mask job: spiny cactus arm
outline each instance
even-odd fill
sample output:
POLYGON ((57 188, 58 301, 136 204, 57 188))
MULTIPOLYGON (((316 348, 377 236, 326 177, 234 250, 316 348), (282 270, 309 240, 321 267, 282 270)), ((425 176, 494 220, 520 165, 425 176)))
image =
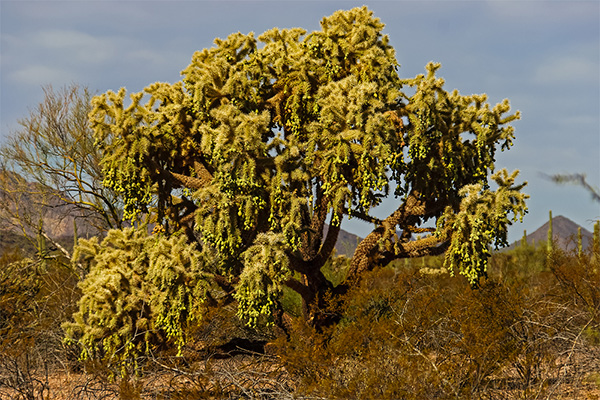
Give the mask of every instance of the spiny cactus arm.
POLYGON ((238 316, 250 326, 256 326, 261 320, 265 320, 268 325, 273 324, 275 312, 278 307, 277 300, 281 293, 282 288, 291 276, 291 271, 289 267, 289 259, 286 254, 286 241, 284 235, 267 232, 258 235, 254 245, 250 247, 243 253, 244 267, 239 277, 233 296, 238 302, 238 316))
POLYGON ((317 256, 315 259, 315 263, 321 267, 324 265, 331 255, 335 247, 339 234, 341 227, 341 216, 336 218, 336 216, 332 215, 327 234, 320 248, 317 256))
POLYGON ((367 213, 359 211, 351 210, 350 210, 346 208, 344 211, 344 215, 348 215, 351 218, 356 218, 362 221, 376 225, 380 225, 384 222, 380 219, 374 216, 372 216, 367 213))
POLYGON ((515 181, 518 171, 514 171, 510 176, 506 170, 502 170, 491 176, 498 186, 495 191, 484 189, 482 184, 478 184, 465 186, 459 193, 462 199, 458 213, 454 210, 447 208, 444 214, 438 221, 438 230, 447 230, 450 235, 450 245, 445 258, 445 265, 451 273, 457 271, 466 277, 472 285, 476 285, 480 277, 486 275, 488 259, 491 255, 490 248, 493 244, 496 248, 508 245, 507 238, 507 230, 509 225, 518 220, 522 220, 527 211, 525 201, 529 196, 520 191, 527 183, 516 185, 515 181))
POLYGON ((286 286, 293 290, 297 293, 301 295, 305 302, 308 304, 314 294, 311 291, 308 286, 302 283, 293 277, 289 277, 282 283, 286 286))

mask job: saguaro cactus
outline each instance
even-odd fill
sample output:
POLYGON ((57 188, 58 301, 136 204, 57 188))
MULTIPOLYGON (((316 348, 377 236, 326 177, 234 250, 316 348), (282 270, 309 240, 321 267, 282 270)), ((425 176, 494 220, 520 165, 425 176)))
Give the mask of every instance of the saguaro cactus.
POLYGON ((593 241, 593 252, 596 254, 600 253, 600 220, 599 220, 594 223, 593 241))
POLYGON ((74 243, 73 245, 74 247, 77 246, 78 239, 78 235, 77 228, 76 220, 74 218, 73 223, 73 239, 74 243))
POLYGON ((578 256, 580 256, 581 257, 583 253, 582 236, 581 227, 578 227, 577 241, 578 249, 578 256))
POLYGON ((47 254, 46 255, 47 251, 46 239, 44 235, 43 234, 43 220, 40 216, 39 224, 38 222, 37 243, 37 251, 41 258, 44 258, 47 254))
POLYGON ((547 247, 548 253, 551 253, 553 249, 553 223, 552 212, 550 209, 549 214, 549 225, 548 232, 547 247))

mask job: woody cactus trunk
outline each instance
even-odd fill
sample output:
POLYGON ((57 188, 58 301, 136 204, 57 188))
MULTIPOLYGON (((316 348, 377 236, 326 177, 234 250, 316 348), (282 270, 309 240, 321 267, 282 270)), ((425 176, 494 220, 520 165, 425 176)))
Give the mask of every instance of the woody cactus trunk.
POLYGON ((495 152, 511 148, 515 132, 509 123, 520 116, 511 112, 508 100, 490 107, 486 95, 465 95, 444 90, 444 80, 436 76, 440 64, 428 63, 425 74, 402 80, 393 47, 382 32, 384 25, 365 7, 335 13, 321 21, 321 30, 308 33, 302 29, 273 29, 258 36, 238 33, 215 41, 215 46, 195 53, 180 82, 151 84, 143 92, 127 95, 124 89, 95 97, 90 118, 97 142, 103 149, 104 184, 123 195, 126 218, 139 221, 145 218, 161 226, 165 236, 183 234, 198 254, 195 279, 211 282, 202 301, 237 301, 239 317, 251 325, 277 322, 282 311, 279 300, 284 286, 301 295, 307 321, 317 326, 332 322, 325 299, 341 294, 360 282, 365 273, 396 259, 446 253, 446 267, 463 275, 474 285, 485 272, 491 246, 506 246, 507 226, 526 212, 523 185, 515 182, 517 173, 494 172, 495 152), (375 228, 358 245, 345 280, 335 288, 321 270, 331 256, 343 221, 351 217, 369 222, 375 228), (390 215, 380 220, 372 211, 390 196, 397 202, 390 215))

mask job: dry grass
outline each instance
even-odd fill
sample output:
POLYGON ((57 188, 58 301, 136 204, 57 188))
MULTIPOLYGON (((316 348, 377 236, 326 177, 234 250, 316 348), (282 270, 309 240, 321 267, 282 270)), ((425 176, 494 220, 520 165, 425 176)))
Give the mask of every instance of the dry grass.
MULTIPOLYGON (((0 399, 109 400, 118 399, 292 399, 359 398, 379 398, 375 396, 355 397, 350 396, 346 397, 333 394, 327 395, 301 395, 295 392, 296 380, 286 372, 276 358, 256 355, 239 355, 230 359, 208 361, 183 370, 162 367, 141 377, 121 379, 112 382, 103 377, 89 373, 65 372, 52 372, 38 376, 39 382, 43 382, 44 390, 39 385, 35 391, 14 390, 4 386, 0 386, 0 399)), ((582 399, 591 400, 600 399, 600 359, 597 354, 580 355, 581 360, 570 359, 568 363, 560 363, 559 376, 532 384, 527 390, 523 390, 522 383, 514 371, 499 372, 498 377, 491 377, 486 383, 487 389, 478 394, 477 398, 486 399, 562 399, 567 400, 582 399)), ((324 392, 331 388, 321 388, 324 392)), ((456 398, 468 398, 460 396, 456 398)))

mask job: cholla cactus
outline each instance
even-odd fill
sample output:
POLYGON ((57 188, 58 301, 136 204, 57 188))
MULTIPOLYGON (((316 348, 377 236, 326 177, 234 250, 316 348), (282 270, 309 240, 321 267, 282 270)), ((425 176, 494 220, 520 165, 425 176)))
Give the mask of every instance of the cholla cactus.
POLYGON ((288 258, 285 253, 286 244, 284 235, 268 232, 259 236, 255 244, 244 253, 246 267, 240 276, 240 280, 234 297, 239 301, 238 316, 250 326, 256 326, 261 316, 265 318, 268 325, 272 324, 274 312, 277 307, 276 302, 281 292, 285 280, 291 275, 288 258))
POLYGON ((468 276, 473 283, 485 272, 490 245, 506 246, 506 227, 526 213, 523 185, 515 184, 516 174, 500 171, 494 175, 496 152, 512 147, 515 129, 509 124, 521 115, 512 111, 508 99, 491 106, 486 95, 462 95, 456 90, 448 92, 437 72, 442 65, 429 62, 424 73, 408 80, 400 77, 395 52, 383 30, 384 24, 366 7, 337 12, 321 21, 321 29, 308 33, 302 29, 272 29, 260 35, 236 33, 215 41, 215 47, 196 52, 178 83, 155 83, 129 96, 124 89, 95 96, 89 122, 103 154, 101 163, 105 185, 123 198, 125 218, 132 219, 152 213, 152 221, 165 226, 167 235, 178 229, 185 229, 187 238, 213 250, 219 273, 240 304, 240 315, 253 325, 260 314, 272 313, 274 298, 282 284, 301 295, 307 319, 316 325, 330 323, 329 310, 321 314, 326 296, 342 294, 360 282, 368 271, 400 258, 439 255, 448 249, 450 267, 468 276), (321 271, 332 255, 343 218, 358 218, 376 226, 355 249, 345 280, 336 286, 321 271), (398 205, 382 220, 372 212, 394 190, 398 205), (490 175, 500 186, 495 192, 489 186, 490 175), (414 241, 416 233, 429 233, 414 241))
POLYGON ((461 204, 461 210, 457 213, 449 212, 440 219, 439 225, 449 227, 453 233, 451 242, 445 258, 445 265, 451 274, 457 270, 468 279, 472 285, 477 285, 479 277, 486 274, 487 262, 491 254, 490 248, 493 244, 497 248, 507 246, 507 226, 509 221, 507 209, 513 212, 513 220, 523 217, 526 211, 525 203, 526 195, 520 192, 523 185, 515 185, 516 171, 511 176, 503 169, 492 176, 499 188, 495 192, 485 188, 480 184, 467 186, 458 193, 465 198, 461 204))
POLYGON ((146 229, 111 230, 101 244, 96 237, 89 240, 81 239, 74 252, 73 259, 78 262, 86 262, 91 268, 89 274, 80 284, 83 295, 79 302, 79 310, 74 316, 74 321, 64 325, 69 341, 78 343, 82 346, 81 359, 102 357, 114 364, 128 365, 140 355, 158 345, 170 342, 181 349, 185 341, 185 327, 193 320, 201 317, 206 290, 202 276, 199 272, 200 262, 195 246, 189 245, 183 235, 165 236, 148 236, 146 229))

